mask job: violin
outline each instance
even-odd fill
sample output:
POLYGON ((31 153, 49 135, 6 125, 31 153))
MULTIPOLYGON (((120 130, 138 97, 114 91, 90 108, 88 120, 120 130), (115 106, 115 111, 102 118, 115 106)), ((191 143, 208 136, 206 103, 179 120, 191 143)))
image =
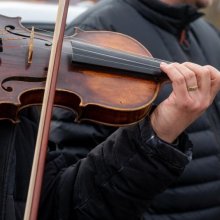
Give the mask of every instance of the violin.
POLYGON ((20 110, 28 106, 43 104, 36 145, 24 218, 26 220, 36 220, 40 197, 41 188, 46 155, 49 130, 49 125, 53 104, 59 106, 70 109, 77 114, 76 121, 88 120, 115 126, 121 126, 135 123, 140 120, 148 114, 150 107, 157 95, 161 85, 167 79, 160 69, 160 60, 153 58, 148 50, 135 40, 123 34, 105 31, 82 31, 77 28, 73 36, 63 38, 64 32, 64 28, 69 0, 61 0, 59 4, 58 14, 55 29, 55 34, 53 38, 51 36, 35 32, 34 27, 30 31, 20 24, 21 18, 11 18, 0 15, 0 81, 1 85, 0 92, 0 119, 8 119, 14 122, 18 121, 18 114, 20 110))
MULTIPOLYGON (((88 120, 110 125, 120 126, 135 123, 147 115, 150 108, 151 104, 157 95, 161 84, 166 78, 160 69, 160 60, 153 58, 148 50, 135 40, 123 34, 106 31, 83 31, 76 28, 74 36, 64 37, 62 52, 54 102, 54 106, 59 106, 70 109, 75 112, 77 121, 88 120)), ((0 15, 0 81, 1 85, 0 92, 0 119, 9 119, 15 122, 18 121, 18 112, 25 107, 33 105, 40 105, 42 102, 47 74, 52 43, 52 37, 41 33, 37 33, 33 30, 26 29, 20 22, 21 18, 11 18, 0 15)))

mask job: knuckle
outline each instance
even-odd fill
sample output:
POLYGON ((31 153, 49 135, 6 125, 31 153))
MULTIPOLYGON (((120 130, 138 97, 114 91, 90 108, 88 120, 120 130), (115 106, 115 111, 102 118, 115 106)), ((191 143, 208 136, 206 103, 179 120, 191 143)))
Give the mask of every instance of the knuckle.
POLYGON ((210 103, 210 99, 208 99, 201 101, 197 100, 193 100, 189 98, 184 99, 185 101, 181 103, 181 108, 185 110, 186 111, 193 113, 199 113, 203 111, 209 107, 210 103))
POLYGON ((191 107, 191 111, 194 112, 200 112, 204 110, 203 104, 201 102, 195 101, 191 107))
POLYGON ((182 99, 185 100, 181 102, 181 108, 187 111, 191 111, 192 106, 193 108, 194 102, 193 104, 192 100, 189 99, 191 98, 186 98, 182 99))
POLYGON ((195 102, 194 111, 201 112, 205 110, 209 107, 210 103, 210 99, 208 97, 207 99, 203 99, 202 101, 196 103, 195 102))
POLYGON ((213 71, 215 69, 213 67, 209 65, 204 65, 206 66, 202 66, 205 68, 209 70, 209 71, 213 71))
POLYGON ((171 63, 176 66, 176 65, 180 65, 180 63, 176 62, 171 63))
POLYGON ((186 62, 183 63, 183 65, 190 66, 191 64, 191 63, 186 61, 186 62))
POLYGON ((218 84, 220 80, 220 74, 219 70, 218 70, 214 67, 209 65, 205 65, 204 68, 206 68, 207 72, 209 72, 210 78, 216 79, 215 80, 218 84))
POLYGON ((195 75, 194 72, 193 72, 189 70, 188 72, 187 70, 184 74, 187 80, 189 80, 194 79, 195 75))
POLYGON ((175 76, 175 77, 173 81, 174 82, 178 85, 183 85, 181 84, 185 83, 185 81, 184 76, 180 75, 179 75, 175 76))
POLYGON ((168 69, 171 71, 175 70, 176 63, 172 63, 168 65, 167 68, 168 69))
POLYGON ((212 70, 211 66, 207 65, 203 67, 203 74, 207 76, 210 76, 212 71, 212 70))
POLYGON ((191 107, 191 111, 194 112, 200 112, 201 110, 201 103, 197 102, 193 102, 192 106, 191 107))

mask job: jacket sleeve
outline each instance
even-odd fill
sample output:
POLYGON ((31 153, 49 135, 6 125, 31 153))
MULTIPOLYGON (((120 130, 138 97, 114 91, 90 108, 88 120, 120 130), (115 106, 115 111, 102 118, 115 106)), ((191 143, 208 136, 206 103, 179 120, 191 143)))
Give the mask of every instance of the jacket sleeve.
MULTIPOLYGON (((50 210, 56 210, 56 214, 54 214, 53 219, 101 219, 109 220, 126 219, 138 219, 143 212, 148 206, 150 202, 155 196, 163 191, 180 176, 184 168, 191 158, 191 152, 192 144, 185 135, 180 136, 177 148, 169 144, 164 142, 155 136, 149 124, 148 120, 145 120, 140 123, 126 128, 121 128, 116 131, 105 141, 91 151, 86 158, 82 159, 72 166, 64 169, 56 175, 60 168, 65 164, 61 155, 48 164, 46 171, 45 186, 43 194, 42 205, 44 211, 46 206, 50 210)), ((39 219, 49 219, 43 217, 39 219)))

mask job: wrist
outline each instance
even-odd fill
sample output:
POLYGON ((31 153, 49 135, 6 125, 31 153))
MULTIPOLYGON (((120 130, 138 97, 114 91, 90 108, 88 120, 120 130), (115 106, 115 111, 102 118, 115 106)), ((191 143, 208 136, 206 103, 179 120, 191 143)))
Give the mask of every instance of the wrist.
MULTIPOLYGON (((180 133, 178 133, 176 129, 168 129, 166 125, 165 129, 161 126, 159 125, 162 124, 158 122, 156 113, 154 112, 153 112, 150 117, 150 122, 153 130, 157 136, 157 137, 166 142, 172 144, 170 143, 175 143, 180 133)), ((163 122, 164 126, 165 125, 169 123, 163 122)))
POLYGON ((149 148, 158 153, 162 155, 163 153, 163 158, 165 159, 166 157, 169 161, 173 161, 175 158, 176 164, 180 159, 181 158, 177 159, 177 155, 184 158, 189 162, 191 160, 192 156, 192 144, 188 137, 186 133, 182 133, 177 137, 173 143, 169 143, 166 141, 157 136, 153 129, 149 118, 146 118, 140 125, 143 142, 147 144, 147 149, 149 148), (164 152, 169 152, 170 156, 169 160, 167 157, 167 154, 164 152), (177 154, 175 157, 173 154, 177 154))

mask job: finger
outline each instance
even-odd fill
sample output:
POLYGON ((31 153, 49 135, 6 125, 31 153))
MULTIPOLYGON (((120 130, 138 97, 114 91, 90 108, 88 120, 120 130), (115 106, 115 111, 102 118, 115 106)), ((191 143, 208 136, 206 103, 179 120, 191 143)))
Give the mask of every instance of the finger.
POLYGON ((185 65, 187 67, 196 74, 197 80, 198 85, 200 93, 205 97, 205 96, 209 96, 211 91, 211 77, 210 70, 208 68, 192 63, 187 62, 185 65))
POLYGON ((204 66, 204 67, 208 68, 210 72, 211 86, 211 96, 214 98, 217 93, 219 92, 220 88, 220 72, 215 68, 211 66, 207 65, 208 66, 204 66))
POLYGON ((170 79, 172 83, 173 91, 174 92, 176 96, 182 97, 182 98, 190 96, 189 95, 187 89, 186 82, 184 77, 181 73, 176 67, 177 63, 167 64, 162 62, 160 66, 161 70, 165 73, 166 73, 169 78, 170 79))
POLYGON ((199 92, 198 87, 197 78, 195 73, 184 64, 177 64, 176 67, 179 71, 184 77, 186 82, 187 91, 188 91, 190 96, 192 97, 197 96, 198 92, 199 92))

